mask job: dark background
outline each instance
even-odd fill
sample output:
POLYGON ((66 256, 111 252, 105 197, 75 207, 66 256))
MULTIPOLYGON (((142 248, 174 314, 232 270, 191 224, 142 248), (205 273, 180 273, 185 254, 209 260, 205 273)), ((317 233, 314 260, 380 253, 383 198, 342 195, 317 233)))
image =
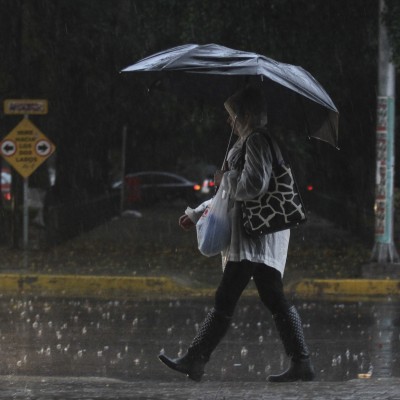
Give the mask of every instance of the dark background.
MULTIPOLYGON (((50 112, 45 116, 32 116, 32 120, 57 146, 56 154, 38 169, 30 178, 30 185, 48 190, 47 205, 52 205, 58 217, 71 223, 71 233, 109 217, 113 211, 109 208, 110 184, 120 176, 122 134, 123 126, 127 127, 127 171, 163 170, 181 173, 191 179, 201 180, 205 165, 221 165, 229 132, 223 107, 213 108, 203 104, 187 103, 161 93, 148 94, 140 79, 130 74, 120 74, 121 69, 152 53, 185 43, 216 43, 230 47, 260 53, 283 62, 300 65, 313 74, 329 93, 340 112, 339 127, 339 151, 323 143, 297 136, 284 138, 302 187, 312 183, 314 191, 305 193, 308 208, 354 231, 373 237, 373 211, 375 180, 375 130, 377 83, 378 0, 329 1, 315 0, 202 0, 0 0, 0 102, 12 98, 48 98, 50 112), (53 165, 56 172, 55 186, 50 187, 46 170, 53 165)), ((399 61, 400 7, 394 0, 389 0, 387 18, 394 49, 394 61, 399 61)), ((0 113, 0 139, 7 135, 21 118, 0 113)), ((1 215, 4 219, 8 214, 3 210, 1 215)))

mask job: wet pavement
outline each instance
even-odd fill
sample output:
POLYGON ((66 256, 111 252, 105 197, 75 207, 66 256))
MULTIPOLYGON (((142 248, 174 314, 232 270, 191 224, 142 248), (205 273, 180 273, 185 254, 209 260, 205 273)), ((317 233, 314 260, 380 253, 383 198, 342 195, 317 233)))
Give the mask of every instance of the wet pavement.
POLYGON ((124 400, 132 399, 139 400, 162 400, 166 399, 179 400, 282 400, 400 400, 400 394, 399 389, 400 379, 396 378, 369 380, 354 380, 341 383, 317 382, 282 384, 272 384, 260 382, 216 382, 208 381, 198 384, 186 381, 180 382, 155 380, 150 383, 146 381, 128 382, 104 378, 57 378, 27 377, 0 377, 0 399, 23 400, 27 399, 48 400, 124 400))
POLYGON ((0 353, 2 361, 0 368, 0 398, 15 399, 173 399, 237 399, 241 398, 264 399, 400 399, 400 303, 394 302, 369 303, 303 302, 295 303, 303 319, 304 330, 313 358, 317 374, 317 382, 288 384, 268 384, 265 377, 286 368, 287 363, 271 317, 255 297, 241 298, 230 329, 208 364, 202 383, 198 384, 189 381, 182 375, 167 369, 156 358, 161 350, 171 355, 181 354, 187 347, 211 304, 210 299, 158 301, 117 301, 22 298, 2 298, 0 305, 0 320, 1 332, 0 353))
POLYGON ((369 250, 354 237, 317 218, 312 218, 304 228, 293 231, 285 282, 289 295, 294 298, 303 320, 304 329, 317 372, 317 381, 308 383, 272 384, 266 382, 267 375, 283 370, 288 364, 271 318, 250 288, 240 302, 228 334, 213 355, 202 382, 197 384, 168 369, 157 360, 161 350, 172 356, 183 354, 212 303, 212 296, 221 274, 220 259, 201 257, 198 253, 194 234, 183 233, 177 226, 178 208, 144 211, 142 218, 125 217, 116 219, 71 241, 51 249, 32 250, 24 254, 10 249, 1 249, 0 286, 0 399, 204 399, 215 400, 236 399, 400 399, 400 299, 398 293, 400 282, 394 278, 363 280, 360 266, 368 258, 369 250))

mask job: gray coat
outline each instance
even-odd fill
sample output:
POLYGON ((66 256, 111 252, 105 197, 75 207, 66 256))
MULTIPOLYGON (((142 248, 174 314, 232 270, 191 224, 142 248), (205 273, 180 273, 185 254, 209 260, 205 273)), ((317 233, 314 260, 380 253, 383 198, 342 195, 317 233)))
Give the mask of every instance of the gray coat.
MULTIPOLYGON (((233 207, 231 211, 232 225, 231 242, 228 248, 222 253, 223 265, 228 261, 236 261, 247 260, 265 264, 278 270, 283 276, 287 256, 290 234, 290 229, 258 237, 251 237, 246 234, 243 227, 240 201, 250 200, 267 191, 272 169, 272 157, 268 142, 261 133, 253 133, 246 142, 246 155, 243 169, 241 172, 239 166, 244 138, 239 138, 228 154, 228 163, 230 171, 225 174, 228 180, 229 192, 233 202, 233 207)), ((272 139, 278 161, 282 160, 281 152, 275 141, 272 139)))
MULTIPOLYGON (((232 204, 230 215, 232 228, 230 245, 222 253, 222 263, 224 267, 228 261, 237 261, 246 260, 265 264, 276 269, 283 275, 285 267, 291 230, 286 230, 258 237, 250 237, 245 232, 243 226, 240 201, 253 199, 268 189, 272 168, 272 157, 268 142, 260 133, 253 133, 246 142, 246 153, 243 171, 239 167, 244 138, 239 138, 228 154, 229 171, 222 176, 227 183, 232 204)), ((195 209, 187 208, 186 213, 194 222, 198 220, 211 200, 207 200, 195 209)), ((275 151, 278 161, 282 160, 280 149, 272 138, 275 151)))

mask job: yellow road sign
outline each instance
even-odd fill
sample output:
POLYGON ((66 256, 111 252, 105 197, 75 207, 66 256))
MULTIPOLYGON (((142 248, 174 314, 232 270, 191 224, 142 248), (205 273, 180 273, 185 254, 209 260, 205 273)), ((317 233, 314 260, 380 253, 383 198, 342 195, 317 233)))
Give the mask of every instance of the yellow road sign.
POLYGON ((8 99, 4 101, 4 114, 13 115, 22 115, 31 114, 42 115, 47 114, 48 110, 48 104, 47 100, 43 99, 8 99))
POLYGON ((15 168, 17 172, 25 178, 29 177, 56 149, 55 145, 27 118, 24 118, 0 143, 0 154, 7 162, 15 168))

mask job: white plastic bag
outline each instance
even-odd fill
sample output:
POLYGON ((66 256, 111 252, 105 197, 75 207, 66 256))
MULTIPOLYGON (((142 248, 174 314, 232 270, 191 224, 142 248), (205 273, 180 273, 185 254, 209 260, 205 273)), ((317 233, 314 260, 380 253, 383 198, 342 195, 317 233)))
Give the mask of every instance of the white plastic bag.
POLYGON ((207 257, 215 256, 225 249, 229 245, 231 236, 231 223, 229 213, 229 195, 223 178, 221 184, 216 194, 201 216, 196 225, 198 245, 200 252, 207 257))

